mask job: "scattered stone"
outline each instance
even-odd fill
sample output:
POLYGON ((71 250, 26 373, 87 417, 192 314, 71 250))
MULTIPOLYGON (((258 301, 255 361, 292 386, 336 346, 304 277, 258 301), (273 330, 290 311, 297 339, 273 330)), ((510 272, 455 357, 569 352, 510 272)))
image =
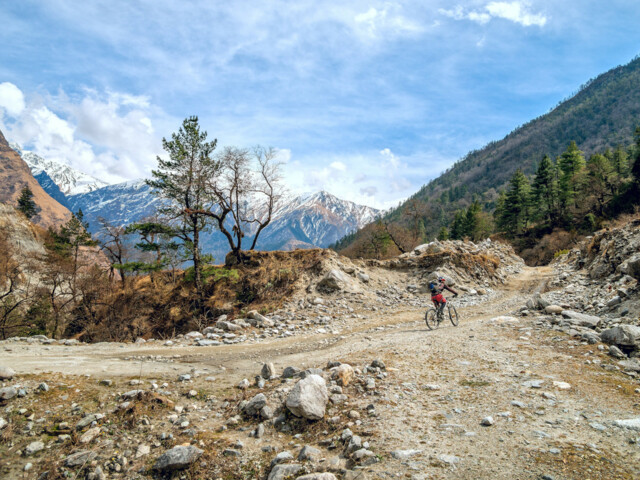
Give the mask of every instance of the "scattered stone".
POLYGON ((292 378, 301 372, 301 369, 298 368, 293 366, 288 366, 290 367, 286 367, 283 371, 282 378, 292 378))
POLYGON ((640 348, 640 326, 630 325, 620 325, 601 332, 601 340, 605 343, 620 346, 640 348))
POLYGON ((93 427, 88 430, 81 436, 79 440, 81 444, 86 444, 91 442, 99 435, 101 431, 100 427, 93 427))
POLYGON ((324 473, 314 473, 301 476, 297 477, 297 479, 295 480, 337 480, 337 478, 334 474, 326 472, 324 473))
POLYGON ((45 447, 43 442, 41 441, 35 441, 26 446, 24 450, 24 454, 25 456, 29 456, 33 455, 38 452, 43 450, 45 447))
POLYGON ((332 374, 331 379, 336 380, 339 385, 344 387, 348 386, 353 378, 354 374, 354 370, 352 366, 348 364, 344 363, 332 369, 332 374))
POLYGON ((614 424, 619 427, 628 429, 636 431, 640 431, 640 417, 636 417, 638 418, 628 419, 616 420, 615 419, 614 424))
POLYGON ((393 451, 391 452, 391 456, 396 459, 403 460, 407 459, 411 457, 419 454, 423 452, 420 450, 410 449, 406 449, 408 450, 399 450, 393 451))
POLYGON ((11 399, 15 397, 18 393, 16 389, 12 387, 3 387, 5 388, 0 388, 0 401, 6 401, 11 399))
POLYGON ((8 423, 4 418, 0 417, 0 430, 4 429, 8 424, 8 423))
POLYGON ((549 305, 544 308, 545 313, 550 314, 561 314, 564 309, 561 306, 557 305, 549 305))
POLYGON ((484 418, 483 418, 481 422, 481 425, 484 426, 491 426, 495 423, 493 418, 491 417, 493 416, 488 416, 484 418))
POLYGON ((249 416, 253 416, 258 415, 264 406, 266 406, 267 401, 266 397, 263 393, 259 393, 246 403, 242 408, 243 413, 249 416))
POLYGON ((203 450, 190 445, 191 446, 176 446, 162 454, 156 461, 153 466, 153 470, 168 471, 178 470, 186 468, 197 460, 202 455, 203 450))
POLYGON ((137 448, 135 456, 136 458, 140 458, 149 454, 151 450, 150 446, 149 445, 140 444, 137 448))
POLYGON ((49 387, 47 383, 43 382, 39 384, 37 388, 38 391, 45 392, 49 391, 49 387))
POLYGON ((271 467, 273 467, 276 465, 293 459, 293 455, 288 451, 284 451, 279 453, 272 459, 271 463, 271 467))
POLYGON ((599 317, 585 314, 569 310, 563 310, 561 313, 564 318, 570 320, 573 325, 584 326, 584 327, 595 328, 601 323, 601 319, 599 317))
POLYGON ((267 479, 268 480, 284 480, 296 474, 302 470, 302 465, 298 464, 286 464, 282 465, 277 465, 273 467, 267 479))
POLYGON ((108 379, 103 379, 99 381, 99 385, 106 386, 110 387, 113 383, 113 381, 108 379))
POLYGON ((272 363, 265 363, 262 368, 261 372, 261 376, 265 379, 269 379, 273 377, 278 376, 277 375, 274 364, 272 363))
POLYGON ((303 447, 298 455, 297 460, 300 461, 316 461, 320 459, 322 455, 322 451, 312 446, 308 446, 308 445, 303 447))
POLYGON ((90 450, 84 450, 72 454, 66 457, 64 464, 68 467, 75 467, 84 465, 90 462, 96 458, 97 454, 90 450))
POLYGON ((561 390, 567 390, 571 388, 571 386, 569 383, 560 381, 554 381, 553 384, 554 387, 561 390))
POLYGON ((16 373, 11 367, 5 366, 0 366, 0 381, 9 380, 11 380, 16 374, 16 373))
POLYGON ((454 455, 441 454, 437 456, 438 460, 439 460, 444 463, 450 465, 454 465, 460 462, 460 458, 454 455))
POLYGON ((244 379, 236 385, 236 388, 243 390, 249 389, 250 383, 248 379, 244 379))

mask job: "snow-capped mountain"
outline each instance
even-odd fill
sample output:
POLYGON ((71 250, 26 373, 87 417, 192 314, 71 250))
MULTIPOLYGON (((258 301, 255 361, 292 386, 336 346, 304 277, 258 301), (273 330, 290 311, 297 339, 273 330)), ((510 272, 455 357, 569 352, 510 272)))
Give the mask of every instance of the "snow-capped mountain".
POLYGON ((340 199, 324 191, 302 195, 285 202, 274 214, 271 223, 265 230, 258 242, 259 246, 266 249, 280 249, 299 248, 305 244, 309 247, 315 246, 326 247, 340 239, 345 235, 362 227, 374 220, 380 212, 376 209, 340 199))
POLYGON ((89 192, 67 196, 67 201, 74 213, 81 209, 85 218, 89 223, 91 233, 96 231, 100 228, 98 219, 103 218, 113 225, 127 225, 141 220, 154 214, 160 203, 159 199, 151 193, 151 188, 142 179, 113 185, 108 185, 89 192))
POLYGON ((90 192, 108 185, 107 183, 64 164, 46 159, 30 151, 24 150, 17 144, 11 144, 12 148, 17 151, 32 171, 33 176, 37 178, 40 173, 45 172, 48 176, 58 187, 63 194, 68 195, 72 195, 90 192))
MULTIPOLYGON (((142 180, 133 181, 110 185, 59 163, 48 161, 32 153, 13 146, 21 155, 42 187, 51 195, 74 212, 82 210, 91 232, 96 233, 100 228, 99 219, 103 218, 113 225, 127 225, 139 221, 154 214, 162 202, 151 193, 151 188, 142 180)), ((381 212, 375 209, 340 199, 326 191, 284 198, 272 217, 271 223, 261 233, 257 247, 264 250, 287 250, 300 248, 327 247, 349 233, 361 228, 375 219, 381 212)), ((203 235, 203 250, 221 260, 229 249, 225 237, 219 232, 213 229, 203 235)), ((247 205, 260 219, 264 214, 264 207, 255 199, 247 205)), ((243 246, 250 246, 255 229, 247 228, 243 246)))

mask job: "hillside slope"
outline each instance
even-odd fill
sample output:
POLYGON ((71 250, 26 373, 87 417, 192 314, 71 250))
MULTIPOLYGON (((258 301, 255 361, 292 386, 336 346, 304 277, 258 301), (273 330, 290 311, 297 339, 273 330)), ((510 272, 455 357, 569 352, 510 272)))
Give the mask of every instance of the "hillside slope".
MULTIPOLYGON (((470 152, 442 175, 425 185, 406 202, 386 216, 391 222, 401 222, 406 211, 417 202, 425 205, 423 213, 427 238, 432 238, 442 226, 449 226, 455 210, 468 206, 475 195, 488 210, 494 207, 498 190, 504 187, 518 167, 527 175, 533 174, 538 164, 546 153, 554 158, 564 151, 571 140, 575 141, 586 156, 605 149, 631 143, 635 126, 640 122, 640 57, 626 65, 617 67, 586 83, 579 92, 569 99, 561 102, 551 111, 516 129, 501 140, 490 143, 481 149, 470 152)), ((341 244, 342 249, 361 240, 361 235, 357 235, 352 239, 341 244)))
POLYGON ((0 134, 0 202, 16 205, 23 187, 28 186, 33 193, 33 199, 39 209, 37 215, 33 217, 32 222, 44 227, 54 226, 63 224, 71 218, 71 212, 58 202, 48 195, 31 173, 29 167, 15 150, 10 147, 1 131, 0 134))

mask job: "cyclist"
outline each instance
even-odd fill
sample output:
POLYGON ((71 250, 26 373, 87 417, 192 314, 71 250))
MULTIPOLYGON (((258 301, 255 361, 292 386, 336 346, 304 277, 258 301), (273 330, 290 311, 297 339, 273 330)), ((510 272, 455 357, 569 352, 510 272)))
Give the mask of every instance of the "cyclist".
POLYGON ((441 317, 442 316, 442 312, 446 303, 446 298, 442 295, 442 291, 446 289, 454 294, 454 298, 458 296, 458 292, 446 285, 446 279, 443 277, 439 277, 436 281, 432 281, 429 285, 429 289, 431 290, 431 299, 435 306, 438 312, 438 316, 441 317))

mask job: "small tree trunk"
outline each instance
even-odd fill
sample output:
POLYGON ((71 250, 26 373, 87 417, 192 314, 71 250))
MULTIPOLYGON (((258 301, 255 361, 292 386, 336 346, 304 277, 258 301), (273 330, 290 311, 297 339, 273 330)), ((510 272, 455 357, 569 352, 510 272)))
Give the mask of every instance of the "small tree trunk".
POLYGON ((201 274, 201 262, 199 246, 199 228, 197 224, 198 220, 196 216, 193 229, 193 254, 194 274, 196 293, 196 308, 199 314, 202 313, 203 293, 201 274))

